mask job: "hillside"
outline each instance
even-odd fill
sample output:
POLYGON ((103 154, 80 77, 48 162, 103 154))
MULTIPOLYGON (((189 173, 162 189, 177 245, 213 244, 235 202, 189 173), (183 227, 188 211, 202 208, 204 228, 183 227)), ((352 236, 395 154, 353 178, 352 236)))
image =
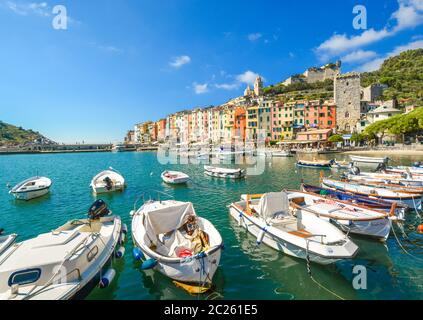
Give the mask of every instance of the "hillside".
POLYGON ((32 130, 26 130, 21 127, 17 127, 0 121, 0 146, 8 146, 23 145, 33 143, 54 143, 39 133, 32 130))
MULTIPOLYGON (((396 97, 400 103, 407 104, 414 104, 423 106, 423 49, 417 49, 404 52, 399 55, 386 60, 378 71, 362 73, 362 86, 366 87, 372 84, 379 83, 387 84, 390 87, 384 93, 384 100, 390 100, 396 97)), ((296 100, 307 99, 311 100, 316 99, 328 99, 333 97, 333 81, 328 80, 311 84, 305 83, 297 83, 286 86, 281 83, 269 86, 264 89, 265 94, 271 96, 277 96, 282 100, 287 100, 292 99, 296 100)))
POLYGON ((397 56, 388 59, 382 64, 381 68, 377 71, 362 74, 362 86, 364 87, 376 83, 380 83, 388 85, 390 87, 384 93, 384 99, 387 100, 397 98, 399 102, 403 101, 409 104, 423 105, 423 49, 417 49, 404 52, 397 56))

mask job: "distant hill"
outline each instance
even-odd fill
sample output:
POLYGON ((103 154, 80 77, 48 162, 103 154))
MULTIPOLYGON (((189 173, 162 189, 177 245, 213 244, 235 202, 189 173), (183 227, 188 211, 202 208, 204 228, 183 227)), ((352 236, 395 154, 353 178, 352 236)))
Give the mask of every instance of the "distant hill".
POLYGON ((32 130, 26 130, 21 127, 17 127, 13 125, 5 123, 0 120, 0 146, 9 146, 24 145, 42 143, 49 144, 53 144, 54 142, 39 133, 32 130))
MULTIPOLYGON (((381 83, 388 85, 389 89, 385 90, 383 100, 389 100, 396 98, 401 104, 415 104, 419 106, 423 106, 423 49, 407 51, 386 60, 378 71, 362 73, 362 86, 366 87, 372 84, 381 83)), ((333 97, 333 80, 325 80, 327 81, 310 84, 306 83, 297 83, 286 86, 281 83, 269 86, 264 89, 264 93, 269 96, 276 96, 282 100, 287 100, 292 99, 296 100, 307 99, 311 100, 316 99, 328 99, 333 97)))
POLYGON ((423 107, 423 49, 416 49, 407 51, 386 60, 378 71, 366 73, 362 73, 362 86, 364 87, 376 83, 380 83, 388 85, 390 87, 384 93, 384 99, 389 100, 395 98, 400 102, 403 101, 407 104, 415 104, 423 107))

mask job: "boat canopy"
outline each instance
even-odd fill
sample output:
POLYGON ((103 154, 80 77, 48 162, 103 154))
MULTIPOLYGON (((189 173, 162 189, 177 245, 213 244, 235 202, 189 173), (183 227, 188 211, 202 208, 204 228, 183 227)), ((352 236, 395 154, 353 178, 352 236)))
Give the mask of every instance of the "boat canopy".
POLYGON ((289 201, 287 193, 283 192, 276 192, 264 194, 260 200, 259 207, 259 214, 263 219, 272 218, 280 214, 289 214, 289 201))
POLYGON ((173 203, 169 205, 148 211, 145 212, 146 222, 146 229, 151 239, 155 239, 159 235, 168 233, 176 230, 183 226, 186 221, 188 216, 192 215, 196 215, 193 205, 189 202, 179 202, 177 203, 173 203))

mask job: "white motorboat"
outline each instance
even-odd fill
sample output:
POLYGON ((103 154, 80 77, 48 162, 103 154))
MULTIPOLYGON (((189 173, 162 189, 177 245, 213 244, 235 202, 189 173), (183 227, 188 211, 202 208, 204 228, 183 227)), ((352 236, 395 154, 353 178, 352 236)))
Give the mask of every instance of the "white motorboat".
MULTIPOLYGON (((106 273, 101 272, 108 264, 115 253, 122 236, 121 232, 122 228, 120 217, 106 215, 111 213, 99 199, 92 207, 88 219, 71 221, 59 228, 48 233, 42 234, 35 238, 11 245, 0 257, 0 300, 62 300, 83 298, 87 291, 97 285, 99 274, 103 286, 108 285, 116 273, 113 269, 108 269, 106 273)), ((120 255, 123 254, 123 249, 119 248, 120 255)))
POLYGON ((210 287, 215 273, 219 265, 223 243, 222 238, 211 222, 198 216, 195 211, 192 203, 172 200, 164 201, 148 201, 135 212, 131 212, 132 216, 132 233, 135 246, 141 250, 135 258, 143 260, 142 270, 154 269, 174 280, 186 284, 193 284, 202 287, 210 287))
POLYGON ((117 145, 113 145, 112 150, 112 152, 124 152, 125 150, 125 145, 119 144, 115 144, 117 145))
POLYGON ((245 177, 246 171, 243 169, 239 169, 241 168, 235 169, 221 168, 209 166, 204 166, 205 174, 206 174, 212 177, 225 178, 235 179, 239 179, 245 177))
POLYGON ((239 226, 244 228, 255 237, 257 237, 257 242, 266 244, 272 248, 294 257, 304 259, 310 259, 310 261, 321 264, 329 264, 344 259, 351 259, 356 255, 358 248, 343 232, 329 222, 319 218, 314 214, 303 209, 290 207, 288 194, 284 192, 270 193, 263 195, 243 195, 241 201, 231 204, 229 208, 231 216, 238 222, 239 226))
POLYGON ((410 208, 416 210, 421 210, 422 199, 420 194, 413 194, 395 191, 383 188, 374 187, 362 185, 358 184, 339 181, 328 179, 323 179, 322 183, 322 187, 326 189, 344 191, 353 194, 364 196, 375 199, 379 199, 388 201, 393 202, 398 202, 406 205, 410 208))
POLYGON ((172 171, 164 171, 161 175, 162 180, 166 183, 171 184, 184 184, 188 182, 190 178, 188 175, 182 172, 172 171))
POLYGON ((358 156, 351 155, 350 157, 352 161, 356 166, 360 166, 371 167, 376 169, 380 166, 386 166, 390 159, 387 157, 380 158, 376 157, 372 157, 358 156))
POLYGON ((125 180, 123 176, 118 172, 112 168, 109 168, 109 170, 102 171, 93 178, 90 185, 94 193, 98 194, 103 193, 108 193, 118 191, 123 191, 125 187, 125 180))
POLYGON ((293 157, 292 153, 289 151, 283 150, 279 150, 281 151, 275 151, 271 153, 272 157, 278 158, 276 157, 293 157))
POLYGON ((0 230, 0 255, 1 257, 2 253, 6 251, 14 242, 17 236, 16 234, 6 235, 3 236, 2 234, 2 230, 0 230))
MULTIPOLYGON (((343 231, 348 233, 371 237, 377 239, 384 241, 389 237, 391 226, 388 213, 372 210, 363 206, 353 204, 324 197, 310 193, 295 191, 289 191, 288 196, 292 206, 299 208, 308 212, 313 213, 320 218, 332 222, 343 231)), ((395 206, 394 203, 390 213, 394 218, 395 214, 395 206)))
POLYGON ((41 197, 49 193, 50 188, 53 182, 48 178, 44 177, 34 177, 26 180, 13 187, 9 192, 11 194, 18 200, 23 200, 27 201, 33 199, 41 197))
POLYGON ((351 162, 343 161, 337 161, 336 159, 331 163, 330 167, 333 169, 347 169, 351 168, 352 164, 351 162))

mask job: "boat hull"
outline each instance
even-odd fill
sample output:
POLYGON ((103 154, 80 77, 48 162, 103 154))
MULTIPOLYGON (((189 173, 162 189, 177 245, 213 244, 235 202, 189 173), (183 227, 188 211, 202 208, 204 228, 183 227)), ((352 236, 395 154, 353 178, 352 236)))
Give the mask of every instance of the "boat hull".
POLYGON ((49 193, 51 189, 47 188, 43 188, 45 189, 31 191, 25 192, 12 192, 12 195, 18 200, 28 201, 34 199, 39 198, 49 193))

